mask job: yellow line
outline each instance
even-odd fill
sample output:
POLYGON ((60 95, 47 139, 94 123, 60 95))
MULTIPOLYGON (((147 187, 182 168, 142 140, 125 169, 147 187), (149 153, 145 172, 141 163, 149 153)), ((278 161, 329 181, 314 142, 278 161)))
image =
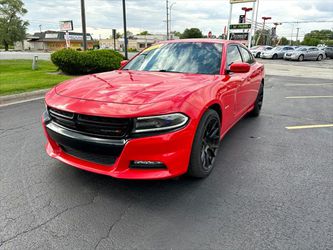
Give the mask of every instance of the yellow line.
POLYGON ((323 98, 333 98, 333 96, 290 96, 288 97, 284 97, 287 99, 308 99, 323 98))
POLYGON ((318 128, 322 128, 333 127, 333 124, 321 124, 317 125, 310 125, 294 126, 289 126, 285 128, 289 130, 303 129, 318 128))
POLYGON ((315 83, 311 84, 285 84, 285 86, 322 86, 333 85, 333 83, 315 83))

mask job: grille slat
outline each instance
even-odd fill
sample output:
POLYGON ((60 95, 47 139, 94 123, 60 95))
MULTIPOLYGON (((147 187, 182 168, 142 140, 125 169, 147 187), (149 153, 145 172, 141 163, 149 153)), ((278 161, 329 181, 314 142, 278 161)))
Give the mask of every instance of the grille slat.
POLYGON ((49 113, 53 121, 66 128, 68 128, 77 132, 102 138, 126 138, 128 135, 132 127, 132 120, 124 118, 114 118, 95 116, 84 115, 60 110, 52 108, 49 108, 49 113))

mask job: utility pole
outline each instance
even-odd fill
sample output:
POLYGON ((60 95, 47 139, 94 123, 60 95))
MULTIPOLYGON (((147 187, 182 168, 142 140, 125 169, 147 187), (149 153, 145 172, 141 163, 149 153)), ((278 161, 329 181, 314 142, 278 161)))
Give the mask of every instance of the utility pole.
POLYGON ((166 0, 166 17, 167 31, 167 40, 169 40, 169 5, 168 0, 166 0))
POLYGON ((169 27, 170 31, 170 35, 169 33, 171 40, 172 38, 172 27, 171 29, 172 25, 171 26, 172 22, 171 24, 172 18, 172 8, 176 3, 177 2, 173 2, 170 6, 169 10, 170 8, 170 19, 169 17, 170 21, 169 20, 170 24, 169 27))
POLYGON ((40 33, 42 33, 42 25, 39 25, 40 33))
POLYGON ((299 30, 300 28, 299 27, 295 28, 297 29, 296 38, 296 43, 298 46, 298 42, 299 30))
POLYGON ((81 0, 81 15, 82 25, 83 41, 83 50, 87 50, 87 41, 86 28, 86 24, 85 9, 85 5, 84 0, 81 0))
POLYGON ((294 22, 292 25, 291 37, 290 40, 290 45, 292 45, 293 34, 294 30, 294 22))
POLYGON ((127 33, 126 16, 126 9, 125 0, 122 0, 123 10, 123 18, 124 34, 124 46, 125 58, 127 61, 128 57, 127 44, 128 42, 127 37, 127 33))

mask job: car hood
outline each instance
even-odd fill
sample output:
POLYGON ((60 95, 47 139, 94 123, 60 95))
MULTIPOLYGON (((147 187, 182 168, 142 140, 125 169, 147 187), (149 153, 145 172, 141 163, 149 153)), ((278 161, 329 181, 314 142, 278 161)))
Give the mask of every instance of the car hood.
POLYGON ((180 73, 152 72, 120 70, 115 71, 79 77, 65 82, 57 86, 55 90, 58 95, 79 99, 113 103, 138 105, 161 102, 170 100, 177 101, 182 101, 193 92, 202 87, 212 82, 215 76, 211 75, 186 74, 180 73))

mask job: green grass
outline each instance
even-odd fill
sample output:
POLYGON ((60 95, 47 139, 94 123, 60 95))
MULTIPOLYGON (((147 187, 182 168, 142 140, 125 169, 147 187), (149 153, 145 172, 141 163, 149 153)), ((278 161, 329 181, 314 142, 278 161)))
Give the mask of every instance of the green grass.
POLYGON ((32 60, 0 60, 0 95, 6 95, 19 93, 42 89, 49 88, 63 81, 69 79, 74 77, 65 75, 57 74, 57 67, 49 61, 38 60, 38 70, 32 70, 32 60))

